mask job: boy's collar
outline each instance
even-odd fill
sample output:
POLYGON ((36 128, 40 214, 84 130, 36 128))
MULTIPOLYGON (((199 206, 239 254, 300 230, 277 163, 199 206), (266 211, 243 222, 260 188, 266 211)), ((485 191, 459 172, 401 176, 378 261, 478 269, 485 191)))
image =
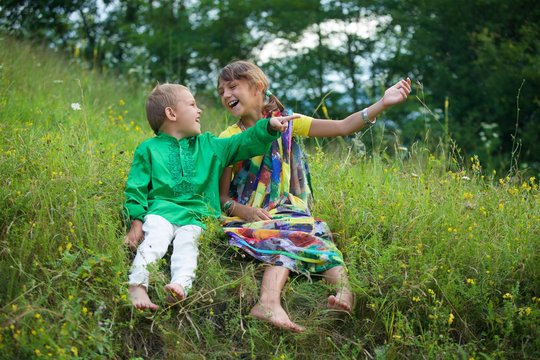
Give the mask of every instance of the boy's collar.
POLYGON ((171 135, 161 131, 158 131, 157 136, 158 137, 172 139, 178 141, 186 140, 195 139, 198 135, 193 136, 185 137, 178 139, 175 137, 171 135))

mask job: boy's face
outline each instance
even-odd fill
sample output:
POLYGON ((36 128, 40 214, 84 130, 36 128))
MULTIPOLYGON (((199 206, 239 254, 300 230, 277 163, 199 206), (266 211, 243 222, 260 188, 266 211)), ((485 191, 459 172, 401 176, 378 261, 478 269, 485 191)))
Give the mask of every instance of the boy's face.
POLYGON ((250 84, 247 80, 242 79, 227 81, 219 80, 218 90, 222 104, 234 117, 242 117, 256 112, 256 117, 260 117, 259 111, 261 111, 262 103, 262 92, 254 86, 250 86, 250 84))
POLYGON ((200 115, 202 110, 198 108, 195 100, 192 94, 188 90, 180 89, 177 98, 176 106, 172 107, 166 108, 167 116, 172 120, 174 120, 174 130, 184 137, 195 136, 201 134, 200 121, 200 115))

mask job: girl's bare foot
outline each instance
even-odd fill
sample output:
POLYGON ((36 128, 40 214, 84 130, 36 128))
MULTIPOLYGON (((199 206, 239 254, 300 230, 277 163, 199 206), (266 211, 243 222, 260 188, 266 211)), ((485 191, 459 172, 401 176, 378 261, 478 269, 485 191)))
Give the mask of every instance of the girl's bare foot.
POLYGON ((281 305, 267 306, 260 303, 257 303, 249 313, 256 318, 267 322, 279 328, 293 331, 294 332, 303 332, 305 328, 291 321, 289 317, 281 305))
POLYGON ((133 285, 129 286, 128 290, 132 304, 136 308, 141 310, 148 309, 153 310, 157 310, 158 306, 151 301, 148 295, 145 287, 141 285, 133 285))
POLYGON ((328 297, 327 306, 330 309, 342 311, 346 312, 350 314, 351 313, 354 300, 353 294, 348 290, 341 290, 343 291, 338 291, 336 295, 332 295, 328 297))
POLYGON ((176 303, 181 301, 185 299, 186 298, 186 294, 184 288, 179 284, 174 283, 170 283, 164 287, 165 292, 166 291, 170 293, 168 295, 166 300, 170 303, 176 303))

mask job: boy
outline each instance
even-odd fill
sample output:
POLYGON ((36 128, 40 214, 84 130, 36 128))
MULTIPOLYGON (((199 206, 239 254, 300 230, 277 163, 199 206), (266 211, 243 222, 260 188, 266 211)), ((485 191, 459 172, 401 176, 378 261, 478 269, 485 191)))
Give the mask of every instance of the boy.
POLYGON ((193 280, 198 256, 197 241, 204 227, 203 218, 220 216, 218 181, 224 167, 241 160, 265 153, 271 142, 280 134, 275 130, 286 131, 287 123, 296 116, 272 118, 235 137, 220 140, 209 133, 201 134, 200 125, 201 110, 197 107, 194 97, 185 86, 174 84, 165 84, 154 87, 146 102, 147 120, 157 136, 146 140, 137 147, 125 190, 126 199, 124 207, 131 226, 124 243, 135 249, 141 239, 145 239, 137 249, 137 253, 132 265, 129 278, 129 292, 132 303, 136 308, 156 310, 158 306, 151 301, 147 292, 149 274, 146 267, 164 256, 172 240, 173 252, 171 256, 171 282, 164 287, 175 299, 184 300, 193 280))

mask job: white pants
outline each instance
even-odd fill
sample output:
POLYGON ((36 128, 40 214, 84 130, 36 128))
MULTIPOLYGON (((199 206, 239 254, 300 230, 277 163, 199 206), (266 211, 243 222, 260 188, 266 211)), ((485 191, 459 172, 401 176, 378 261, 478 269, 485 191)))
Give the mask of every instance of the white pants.
POLYGON ((143 226, 144 240, 139 246, 134 260, 130 270, 129 281, 129 285, 142 285, 148 288, 149 278, 149 273, 146 267, 160 259, 165 255, 172 240, 173 243, 173 249, 170 261, 171 265, 171 283, 179 284, 185 289, 186 293, 191 286, 195 275, 195 270, 197 266, 198 246, 198 240, 203 230, 201 227, 195 225, 179 226, 175 226, 161 216, 152 214, 145 216, 143 226))

